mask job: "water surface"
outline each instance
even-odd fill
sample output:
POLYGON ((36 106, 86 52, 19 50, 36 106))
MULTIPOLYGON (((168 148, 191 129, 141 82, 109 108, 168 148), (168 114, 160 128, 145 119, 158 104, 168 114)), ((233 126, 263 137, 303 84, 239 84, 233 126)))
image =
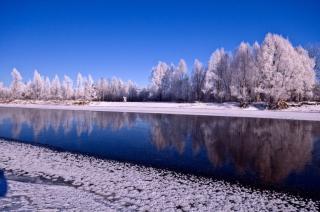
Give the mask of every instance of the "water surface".
POLYGON ((231 181, 237 181, 251 186, 276 189, 308 195, 319 198, 320 194, 320 122, 289 120, 263 119, 253 118, 216 117, 187 115, 150 114, 57 110, 10 108, 0 108, 0 137, 11 140, 39 145, 43 145, 60 150, 86 154, 102 158, 128 162, 193 174, 231 181))
POLYGON ((1 169, 0 171, 0 197, 2 197, 6 195, 8 189, 7 186, 7 181, 4 175, 4 173, 1 169))

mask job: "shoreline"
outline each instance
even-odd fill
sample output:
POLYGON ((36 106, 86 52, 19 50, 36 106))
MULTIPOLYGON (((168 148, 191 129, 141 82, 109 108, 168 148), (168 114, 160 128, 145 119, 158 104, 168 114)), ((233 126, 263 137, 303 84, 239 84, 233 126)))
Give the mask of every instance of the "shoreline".
POLYGON ((143 113, 162 114, 194 115, 209 116, 241 117, 252 118, 259 118, 282 119, 292 120, 315 121, 320 121, 320 112, 316 111, 299 111, 291 110, 274 111, 265 109, 259 110, 258 108, 251 106, 248 108, 240 108, 234 103, 167 103, 145 102, 92 102, 87 105, 54 104, 42 103, 21 103, 17 104, 13 103, 1 103, 0 108, 19 108, 42 109, 70 110, 93 111, 118 112, 143 113))

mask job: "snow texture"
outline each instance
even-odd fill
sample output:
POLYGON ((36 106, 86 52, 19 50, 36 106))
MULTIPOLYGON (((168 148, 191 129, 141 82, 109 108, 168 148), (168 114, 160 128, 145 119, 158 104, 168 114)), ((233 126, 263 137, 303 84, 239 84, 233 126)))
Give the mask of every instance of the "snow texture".
POLYGON ((96 195, 92 193, 77 189, 77 188, 69 186, 53 185, 47 185, 43 183, 30 183, 8 180, 9 186, 9 192, 6 197, 0 199, 0 209, 4 211, 37 211, 41 210, 60 211, 107 211, 105 210, 111 211, 111 208, 107 204, 102 196, 96 195))
POLYGON ((57 209, 83 211, 102 211, 107 209, 113 210, 168 211, 228 211, 232 210, 239 211, 317 211, 318 203, 314 201, 271 191, 259 191, 236 184, 231 184, 221 181, 187 175, 183 175, 169 171, 110 161, 64 152, 59 152, 31 145, 0 140, 0 168, 4 170, 8 177, 15 176, 51 182, 47 184, 36 184, 37 180, 27 183, 18 182, 9 179, 9 189, 8 196, 0 200, 0 207, 4 209, 27 210, 57 209))

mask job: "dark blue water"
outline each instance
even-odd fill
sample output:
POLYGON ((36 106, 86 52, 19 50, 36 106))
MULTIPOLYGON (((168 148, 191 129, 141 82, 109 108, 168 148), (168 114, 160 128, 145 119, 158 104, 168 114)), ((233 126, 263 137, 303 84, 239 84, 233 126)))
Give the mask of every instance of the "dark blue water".
POLYGON ((2 197, 6 195, 8 189, 7 186, 7 181, 4 175, 4 173, 1 169, 0 171, 0 197, 2 197))
POLYGON ((51 148, 90 155, 102 158, 128 162, 193 174, 231 181, 235 181, 252 186, 294 192, 315 197, 320 197, 320 122, 287 120, 247 118, 217 117, 182 115, 152 114, 101 112, 5 108, 0 108, 0 137, 21 142, 30 143, 36 145, 45 145, 51 148))

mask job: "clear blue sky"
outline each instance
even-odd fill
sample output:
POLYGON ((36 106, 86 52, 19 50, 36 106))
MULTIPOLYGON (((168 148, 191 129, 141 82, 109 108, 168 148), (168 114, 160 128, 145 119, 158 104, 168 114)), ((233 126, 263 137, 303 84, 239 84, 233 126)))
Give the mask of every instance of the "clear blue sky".
POLYGON ((216 48, 223 47, 228 50, 232 50, 242 41, 247 41, 251 43, 255 41, 261 42, 264 36, 268 32, 278 33, 290 39, 295 45, 311 43, 320 41, 320 0, 283 0, 253 1, 246 0, 204 1, 200 0, 190 1, 159 0, 139 1, 130 0, 101 1, 89 0, 85 1, 57 0, 52 1, 48 0, 0 0, 0 80, 8 84, 12 68, 16 67, 22 74, 25 80, 31 79, 35 68, 42 74, 52 77, 57 73, 61 78, 65 73, 74 78, 79 71, 85 75, 90 73, 94 78, 118 76, 125 80, 132 79, 140 85, 147 85, 151 69, 159 60, 177 63, 180 57, 186 59, 190 70, 195 58, 199 58, 202 62, 207 62, 210 55, 216 48))

